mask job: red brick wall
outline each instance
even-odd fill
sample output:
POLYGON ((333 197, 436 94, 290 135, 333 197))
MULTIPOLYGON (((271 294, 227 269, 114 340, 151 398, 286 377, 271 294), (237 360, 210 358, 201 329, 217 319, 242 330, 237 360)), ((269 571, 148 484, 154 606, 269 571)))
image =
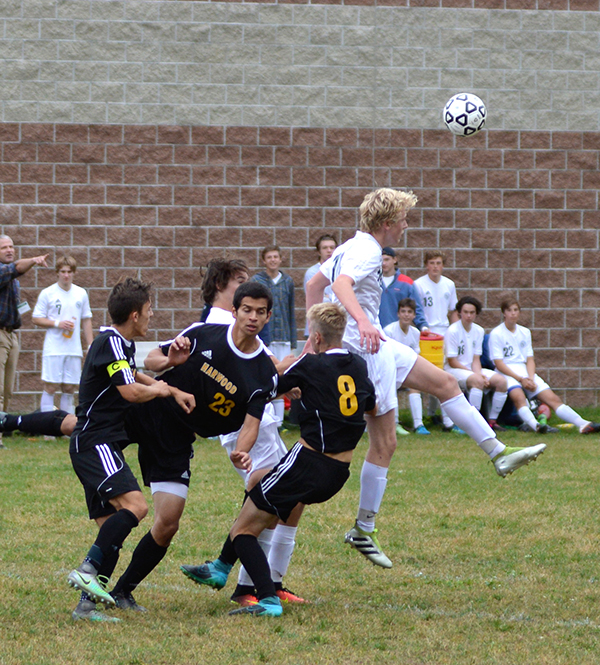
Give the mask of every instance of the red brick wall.
MULTIPOLYGON (((195 319, 200 306, 198 267, 215 255, 240 256, 257 269, 261 247, 274 241, 283 248, 284 268, 296 280, 298 307, 303 307, 302 276, 315 259, 312 243, 323 231, 331 231, 342 241, 355 233, 357 205, 373 186, 409 187, 419 195, 419 206, 412 212, 399 263, 412 278, 421 275, 423 250, 439 246, 449 251, 448 275, 456 281, 459 294, 474 293, 489 307, 481 321, 487 328, 498 323, 497 305, 502 291, 515 290, 522 301, 525 322, 533 327, 538 364, 554 388, 568 390, 571 403, 595 404, 600 371, 596 368, 600 334, 597 330, 598 289, 598 156, 600 133, 491 131, 466 139, 456 139, 447 131, 215 127, 125 126, 110 125, 0 124, 2 198, 0 212, 3 232, 11 234, 23 257, 46 250, 56 254, 67 248, 81 263, 76 282, 89 289, 95 328, 104 321, 104 305, 109 289, 122 274, 140 274, 158 286, 153 326, 163 339, 195 319)), ((38 392, 43 332, 33 331, 28 314, 21 335, 23 347, 17 389, 20 393, 38 392)), ((40 289, 55 281, 53 270, 34 270, 21 280, 28 300, 32 306, 40 289)), ((34 407, 33 396, 22 395, 13 406, 34 407)))

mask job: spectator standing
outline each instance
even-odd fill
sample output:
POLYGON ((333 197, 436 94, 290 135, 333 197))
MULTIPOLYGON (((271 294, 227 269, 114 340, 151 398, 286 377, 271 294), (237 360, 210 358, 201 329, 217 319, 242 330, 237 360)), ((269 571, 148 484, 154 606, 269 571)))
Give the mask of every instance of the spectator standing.
POLYGON ((414 326, 425 333, 428 329, 428 325, 418 292, 411 278, 401 273, 397 266, 397 255, 393 247, 383 247, 382 252, 382 272, 383 288, 379 313, 380 322, 382 327, 398 322, 398 310, 399 302, 407 298, 414 299, 416 306, 414 321, 414 326))
MULTIPOLYGON (((327 233, 320 236, 317 240, 315 246, 319 257, 319 261, 307 269, 304 276, 303 285, 305 292, 308 281, 319 271, 320 267, 333 253, 337 246, 337 242, 333 235, 327 233)), ((333 302, 334 298, 333 292, 331 286, 327 286, 324 291, 324 302, 333 302)), ((308 319, 305 328, 305 338, 309 335, 308 319)))
MULTIPOLYGON (((280 247, 272 245, 264 248, 261 253, 261 258, 266 270, 258 272, 252 279, 267 286, 271 291, 273 298, 273 306, 271 318, 268 325, 269 339, 268 348, 279 361, 289 354, 297 346, 296 333, 294 282, 290 276, 282 272, 279 268, 282 262, 280 247)), ((284 411, 284 403, 282 398, 273 402, 278 419, 283 423, 284 411)))
MULTIPOLYGON (((19 343, 16 331, 21 325, 21 314, 29 310, 26 302, 20 303, 20 289, 18 277, 28 271, 35 266, 47 267, 47 254, 15 261, 15 249, 12 239, 6 235, 0 235, 0 410, 5 411, 9 410, 9 403, 12 396, 19 353, 19 343)), ((3 446, 0 433, 0 448, 3 446)))
POLYGON ((41 291, 33 312, 32 319, 34 324, 47 329, 44 342, 42 360, 42 375, 43 389, 40 407, 41 411, 52 411, 54 407, 54 394, 61 389, 60 409, 69 413, 74 413, 74 391, 80 380, 83 352, 80 333, 83 332, 86 352, 93 340, 92 317, 87 291, 73 283, 74 276, 77 269, 77 261, 71 256, 62 256, 57 260, 55 269, 58 277, 57 282, 41 291))

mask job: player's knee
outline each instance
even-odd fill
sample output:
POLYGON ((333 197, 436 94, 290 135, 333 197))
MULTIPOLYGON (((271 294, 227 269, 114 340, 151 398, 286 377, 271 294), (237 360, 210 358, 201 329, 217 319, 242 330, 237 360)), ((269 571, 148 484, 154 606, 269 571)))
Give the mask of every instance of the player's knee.
POLYGON ((468 386, 470 388, 474 388, 476 389, 483 390, 484 386, 484 382, 483 377, 482 377, 475 375, 471 375, 473 376, 469 377, 468 386))
POLYGON ((438 390, 435 396, 442 402, 443 402, 462 393, 456 378, 447 372, 441 372, 436 378, 438 390))
POLYGON ((494 389, 498 392, 507 392, 508 387, 506 379, 503 377, 498 376, 496 380, 491 384, 494 389))
POLYGON ((120 502, 120 509, 126 509, 133 513, 140 523, 148 514, 148 505, 141 492, 135 492, 120 502))
POLYGON ((76 416, 72 414, 67 414, 63 419, 60 425, 60 430, 63 435, 67 436, 71 436, 74 430, 77 420, 76 416))
POLYGON ((174 537, 179 529, 179 519, 163 520, 165 519, 156 519, 152 529, 152 535, 157 544, 163 547, 168 547, 174 537))

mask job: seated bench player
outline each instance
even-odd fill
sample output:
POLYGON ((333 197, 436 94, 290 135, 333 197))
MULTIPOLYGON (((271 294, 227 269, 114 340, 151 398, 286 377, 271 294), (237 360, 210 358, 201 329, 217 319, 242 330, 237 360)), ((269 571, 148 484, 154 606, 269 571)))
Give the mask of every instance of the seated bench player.
MULTIPOLYGON (((397 310, 397 320, 387 325, 383 329, 386 336, 412 348, 416 353, 420 355, 420 331, 412 324, 415 319, 417 304, 413 298, 408 297, 399 300, 397 310)), ((421 392, 409 388, 409 404, 413 421, 414 433, 420 435, 431 435, 423 423, 423 413, 421 392)), ((397 423, 397 434, 408 433, 397 423), (399 426, 403 431, 398 431, 399 426)), ((402 384, 397 381, 397 389, 400 389, 402 384)), ((398 410, 396 407, 396 417, 398 423, 398 410)))
POLYGON ((457 379, 460 389, 468 393, 469 403, 480 412, 484 393, 494 390, 488 421, 490 426, 497 431, 505 431, 497 423, 497 419, 505 403, 507 396, 507 385, 506 378, 501 374, 492 370, 482 368, 480 358, 482 354, 484 331, 482 327, 474 322, 482 309, 481 303, 476 297, 466 296, 457 301, 456 310, 460 319, 448 327, 444 338, 445 360, 444 369, 457 379))
POLYGON ((513 295, 503 298, 500 307, 505 321, 491 331, 489 339, 490 354, 498 372, 505 376, 508 384, 508 393, 516 408, 519 416, 531 431, 548 432, 557 430, 537 421, 529 408, 527 400, 534 397, 554 410, 559 418, 578 427, 580 433, 588 434, 600 431, 600 423, 595 423, 584 419, 561 400, 541 377, 537 374, 530 330, 518 324, 521 309, 518 301, 513 295))
MULTIPOLYGON (((346 314, 340 307, 331 303, 319 303, 308 311, 309 337, 316 354, 305 354, 280 377, 278 393, 284 393, 295 387, 300 387, 302 394, 299 418, 301 435, 299 440, 282 460, 251 489, 218 559, 199 566, 182 566, 183 572, 199 583, 219 589, 224 587, 232 567, 239 558, 254 582, 258 600, 256 604, 234 610, 229 614, 252 614, 262 616, 278 616, 282 614, 282 607, 271 578, 268 562, 256 538, 265 529, 271 527, 280 519, 285 522, 297 504, 321 503, 328 500, 342 488, 349 476, 349 467, 353 452, 365 429, 364 414, 375 410, 375 390, 368 376, 365 360, 341 347, 346 323, 346 314)), ((250 468, 249 447, 239 440, 236 448, 231 454, 232 461, 241 468, 250 468)))

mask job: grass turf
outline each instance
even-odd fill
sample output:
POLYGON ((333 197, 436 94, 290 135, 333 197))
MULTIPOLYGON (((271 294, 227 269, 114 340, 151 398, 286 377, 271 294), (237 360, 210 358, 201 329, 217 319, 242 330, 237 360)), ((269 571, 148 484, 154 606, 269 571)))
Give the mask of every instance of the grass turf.
MULTIPOLYGON (((501 436, 510 445, 528 445, 545 439, 548 451, 535 463, 502 480, 468 437, 434 431, 430 437, 400 437, 379 519, 380 543, 395 565, 390 571, 377 568, 342 542, 344 531, 352 525, 357 505, 360 468, 367 444, 359 444, 348 485, 330 503, 306 509, 286 585, 311 601, 311 605, 287 607, 279 620, 227 616, 235 574, 221 593, 196 586, 179 572, 180 563, 197 563, 216 556, 242 499, 242 485, 217 441, 197 441, 189 500, 179 531, 166 558, 136 592, 136 598, 151 611, 146 614, 117 613, 124 620, 118 624, 89 624, 70 620, 78 595, 66 585, 66 573, 80 561, 95 537, 96 527, 86 519, 82 490, 70 466, 67 441, 20 437, 5 439, 8 449, 0 451, 0 664, 9 665, 101 664, 124 665, 208 663, 357 663, 447 664, 462 663, 596 663, 600 631, 599 520, 596 510, 600 496, 599 435, 582 436, 571 430, 543 437, 512 432, 501 436)), ((151 525, 151 514, 127 540, 114 579, 126 567, 133 547, 151 525)), ((127 450, 130 465, 137 471, 134 446, 127 450)), ((290 445, 298 434, 292 429, 283 436, 290 445)))

